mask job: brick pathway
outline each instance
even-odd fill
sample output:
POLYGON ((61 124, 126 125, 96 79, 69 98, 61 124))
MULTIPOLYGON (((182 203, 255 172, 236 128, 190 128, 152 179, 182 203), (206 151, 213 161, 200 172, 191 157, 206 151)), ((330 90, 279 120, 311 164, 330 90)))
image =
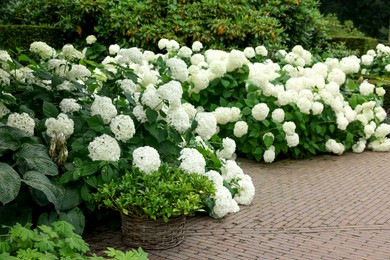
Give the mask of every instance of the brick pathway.
MULTIPOLYGON (((390 153, 365 152, 361 154, 348 153, 341 156, 324 155, 304 160, 286 160, 271 164, 257 163, 251 161, 240 159, 241 166, 252 178, 256 188, 256 195, 251 206, 241 206, 241 211, 218 221, 207 216, 190 218, 186 224, 187 238, 182 244, 174 248, 165 250, 147 250, 150 259, 304 259, 390 259, 390 153)), ((114 246, 109 243, 120 239, 120 233, 107 234, 106 246, 114 246)), ((86 238, 94 250, 101 250, 94 246, 94 239, 86 238)), ((116 248, 127 249, 118 244, 116 248)), ((102 239, 98 241, 105 243, 102 239)))

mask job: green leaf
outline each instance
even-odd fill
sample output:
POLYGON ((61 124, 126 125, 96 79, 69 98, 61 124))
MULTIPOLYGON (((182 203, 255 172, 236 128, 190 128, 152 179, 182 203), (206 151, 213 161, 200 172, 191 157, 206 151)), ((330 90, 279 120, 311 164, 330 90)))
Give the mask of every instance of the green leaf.
POLYGON ((354 80, 350 79, 347 79, 346 84, 346 85, 348 88, 348 89, 353 91, 357 89, 358 87, 354 80))
POLYGON ((272 146, 274 140, 271 136, 267 135, 264 137, 264 144, 265 144, 267 149, 272 146))
POLYGON ((266 119, 262 120, 261 123, 267 127, 271 126, 270 125, 270 121, 266 119))
POLYGON ((93 130, 100 133, 104 133, 105 132, 104 123, 102 117, 99 115, 93 115, 95 116, 88 117, 87 120, 88 126, 93 130))
POLYGON ((248 107, 244 107, 246 108, 242 109, 242 114, 245 116, 247 116, 251 114, 252 113, 250 108, 248 107))
POLYGON ((65 188, 64 190, 64 194, 60 209, 62 211, 70 210, 70 209, 74 208, 80 204, 82 200, 78 189, 76 188, 65 188))
POLYGON ((29 171, 24 174, 22 182, 23 182, 29 186, 40 191, 44 193, 49 201, 54 205, 58 212, 61 207, 64 195, 64 191, 63 187, 59 186, 53 184, 48 177, 36 171, 29 171))
POLYGON ((4 204, 8 203, 13 200, 15 199, 19 192, 21 184, 21 179, 19 175, 12 167, 5 163, 0 162, 0 201, 4 204))
POLYGON ((53 176, 58 175, 58 168, 56 164, 52 161, 48 154, 45 146, 40 144, 34 144, 24 143, 21 148, 17 154, 19 158, 18 163, 22 164, 26 164, 28 170, 34 170, 46 175, 53 176))
POLYGON ((222 85, 226 88, 230 85, 230 81, 228 80, 224 80, 226 79, 221 78, 221 81, 222 85))
POLYGON ((63 221, 65 221, 71 224, 75 229, 75 233, 80 234, 82 234, 84 230, 85 226, 85 217, 82 211, 77 207, 65 212, 60 212, 59 215, 59 219, 63 221))
POLYGON ((57 108, 54 104, 50 103, 51 102, 44 101, 42 106, 43 112, 46 117, 51 117, 56 118, 58 116, 59 112, 57 108))
POLYGON ((157 121, 158 116, 158 112, 155 111, 149 108, 148 109, 147 108, 145 112, 149 123, 152 123, 157 121))
POLYGON ((335 129, 335 125, 334 124, 330 124, 329 127, 329 131, 332 133, 334 133, 335 129))
POLYGON ((105 183, 109 183, 112 180, 113 176, 113 170, 110 165, 106 164, 108 165, 104 165, 101 170, 101 174, 102 178, 105 183))

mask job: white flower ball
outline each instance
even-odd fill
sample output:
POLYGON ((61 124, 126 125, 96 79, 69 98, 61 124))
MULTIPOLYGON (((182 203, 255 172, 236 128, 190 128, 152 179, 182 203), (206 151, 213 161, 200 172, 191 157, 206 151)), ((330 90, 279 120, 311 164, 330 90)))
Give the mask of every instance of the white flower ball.
POLYGON ((256 104, 252 109, 252 115, 255 119, 259 121, 263 120, 267 117, 270 110, 267 104, 265 103, 258 103, 260 104, 256 104))
POLYGON ((340 155, 344 153, 345 148, 343 144, 339 143, 335 140, 333 139, 329 139, 325 144, 326 150, 335 154, 340 155))
POLYGON ((245 174, 244 173, 240 166, 238 165, 236 161, 232 160, 226 160, 223 164, 221 168, 221 170, 222 176, 225 181, 229 183, 234 179, 241 177, 245 174))
POLYGON ((110 128, 113 133, 114 133, 116 139, 121 141, 126 142, 134 136, 135 132, 136 132, 134 123, 130 116, 126 115, 118 115, 112 119, 110 124, 110 128))
POLYGON ((358 142, 355 143, 352 147, 352 151, 355 153, 361 153, 365 150, 367 141, 365 140, 367 139, 361 138, 360 138, 358 142))
POLYGON ((365 80, 365 81, 362 82, 359 87, 360 94, 364 95, 362 96, 367 96, 374 92, 375 87, 376 86, 372 84, 365 80))
POLYGON ((254 57, 255 57, 256 53, 255 54, 255 49, 252 47, 247 47, 244 49, 244 53, 246 57, 246 58, 250 59, 254 57))
POLYGON ((192 51, 197 52, 198 52, 203 48, 203 44, 201 42, 197 41, 195 41, 192 45, 192 51))
POLYGON ((97 40, 96 36, 92 35, 90 35, 86 37, 86 42, 89 46, 90 45, 94 44, 97 40))
POLYGON ((61 133, 64 134, 65 138, 67 138, 74 133, 74 121, 67 116, 66 114, 62 113, 61 113, 56 117, 58 118, 49 118, 45 121, 45 125, 47 129, 46 134, 52 138, 55 138, 55 136, 61 133))
POLYGON ((282 108, 278 108, 274 110, 271 115, 272 115, 272 119, 277 122, 281 123, 283 122, 285 117, 285 113, 283 109, 282 108))
POLYGON ((147 174, 151 174, 153 172, 158 170, 161 164, 161 162, 160 157, 158 152, 155 148, 148 146, 143 146, 145 147, 140 147, 135 149, 132 154, 133 158, 133 166, 137 167, 138 168, 142 171, 147 174))
POLYGON ((263 46, 257 46, 255 49, 255 51, 257 55, 266 56, 268 55, 268 53, 267 49, 263 46))
POLYGON ((106 161, 117 161, 120 159, 120 155, 121 151, 118 142, 112 137, 108 135, 104 134, 100 136, 95 138, 88 146, 89 156, 93 161, 101 160, 106 161))
POLYGON ((210 180, 214 183, 215 187, 219 187, 223 186, 223 179, 221 175, 221 174, 214 170, 211 170, 205 173, 206 174, 204 175, 208 177, 209 181, 210 180))
POLYGON ((106 124, 110 123, 111 119, 115 117, 117 113, 116 107, 112 104, 112 100, 108 97, 103 96, 103 97, 100 96, 96 96, 94 101, 91 106, 91 114, 92 116, 96 115, 100 115, 102 118, 104 123, 106 124))
POLYGON ((295 133, 291 135, 286 135, 286 139, 288 147, 296 147, 299 143, 299 135, 296 133, 295 133))
POLYGON ((247 134, 248 130, 248 124, 244 121, 239 121, 235 123, 233 131, 234 136, 238 137, 239 138, 247 134))
POLYGON ((227 137, 223 139, 222 142, 223 149, 218 150, 217 149, 216 154, 219 159, 226 159, 228 160, 233 159, 236 148, 236 144, 234 140, 228 137, 227 137))
POLYGON ((238 192, 234 195, 234 199, 238 204, 245 205, 249 205, 251 204, 255 194, 255 188, 252 181, 251 177, 248 175, 245 175, 241 176, 237 183, 238 185, 238 192))
POLYGON ((288 121, 283 123, 283 131, 284 131, 286 135, 293 135, 295 132, 296 126, 294 122, 288 121))
POLYGON ((321 114, 324 108, 324 105, 322 103, 318 102, 313 102, 312 107, 311 107, 313 115, 317 115, 321 114))
POLYGON ((272 146, 264 152, 263 156, 263 160, 267 163, 272 163, 275 159, 275 148, 276 147, 272 146))
POLYGON ((206 161, 205 160, 202 154, 197 150, 193 148, 183 148, 180 153, 180 157, 178 158, 181 162, 179 168, 183 170, 188 173, 205 174, 206 161))
POLYGON ((368 66, 371 65, 374 59, 375 58, 371 55, 369 55, 365 54, 367 55, 362 55, 361 60, 362 65, 368 66))
POLYGON ((116 55, 120 50, 120 46, 117 44, 112 44, 114 45, 110 45, 109 48, 109 54, 112 55, 116 55))
POLYGON ((7 123, 8 126, 16 128, 25 132, 30 136, 33 136, 34 134, 35 123, 34 119, 30 117, 27 113, 24 112, 20 114, 18 113, 14 113, 10 114, 8 118, 7 123))
POLYGON ((195 119, 198 123, 197 128, 196 126, 195 132, 205 140, 209 140, 217 131, 217 121, 213 113, 207 112, 201 112, 196 114, 195 119))

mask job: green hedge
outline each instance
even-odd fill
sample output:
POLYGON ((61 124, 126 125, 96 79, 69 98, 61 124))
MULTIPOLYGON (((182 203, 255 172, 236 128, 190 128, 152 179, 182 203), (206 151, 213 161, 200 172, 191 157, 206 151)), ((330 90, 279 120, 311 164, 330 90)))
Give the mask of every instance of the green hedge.
POLYGON ((9 49, 14 50, 17 48, 25 49, 29 49, 30 44, 35 41, 43 41, 55 48, 61 48, 66 41, 63 32, 57 29, 48 26, 26 25, 0 25, 0 35, 4 36, 0 38, 0 49, 9 49))
POLYGON ((375 48, 378 43, 377 39, 372 38, 368 37, 341 37, 335 36, 330 39, 330 42, 337 43, 345 43, 345 45, 348 49, 353 50, 358 50, 360 55, 364 54, 370 49, 375 49, 375 48))

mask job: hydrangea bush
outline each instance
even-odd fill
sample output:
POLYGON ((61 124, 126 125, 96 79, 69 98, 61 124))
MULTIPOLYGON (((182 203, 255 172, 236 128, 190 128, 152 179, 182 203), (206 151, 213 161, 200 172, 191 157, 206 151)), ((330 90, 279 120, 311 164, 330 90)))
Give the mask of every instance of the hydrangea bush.
MULTIPOLYGON (((109 46, 109 55, 100 64, 92 60, 93 54, 87 48, 80 52, 68 43, 59 52, 42 42, 36 42, 31 45, 30 56, 21 54, 16 61, 5 51, 0 51, 0 128, 2 168, 7 169, 1 172, 1 201, 3 205, 0 210, 10 212, 18 205, 24 205, 30 213, 25 221, 29 222, 37 218, 39 223, 49 223, 59 218, 72 222, 80 234, 85 226, 83 212, 97 210, 91 196, 98 187, 117 179, 134 166, 146 174, 156 171, 162 163, 181 168, 187 174, 200 174, 209 177, 215 184, 217 191, 204 206, 213 217, 219 218, 239 210, 239 204, 249 205, 253 199, 255 190, 249 176, 244 173, 235 161, 235 142, 231 139, 222 140, 218 151, 208 142, 217 132, 217 121, 213 113, 200 111, 191 104, 183 101, 183 85, 188 79, 186 62, 179 58, 169 59, 167 55, 153 53, 135 48, 122 49, 116 45, 109 46), (9 129, 19 134, 10 135, 9 129), (17 194, 30 194, 27 198, 17 194), (26 148, 26 142, 32 146, 26 148), (220 176, 217 182, 216 173, 220 176), (226 165, 236 166, 231 168, 226 165)), ((179 44, 168 40, 165 47, 177 50, 179 44)), ((182 49, 182 54, 188 58, 192 49, 182 49)), ((88 44, 95 44, 95 37, 87 37, 88 44)), ((13 215, 11 221, 24 222, 13 215)), ((201 48, 201 43, 194 43, 194 49, 201 48)))

